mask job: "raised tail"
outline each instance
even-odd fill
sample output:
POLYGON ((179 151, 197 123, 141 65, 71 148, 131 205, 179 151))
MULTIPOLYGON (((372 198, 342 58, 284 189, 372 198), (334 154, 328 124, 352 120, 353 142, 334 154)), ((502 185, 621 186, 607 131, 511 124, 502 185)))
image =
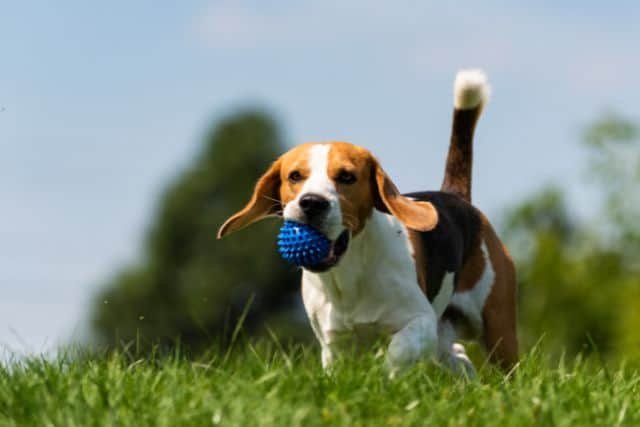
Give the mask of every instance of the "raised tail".
POLYGON ((477 121, 489 97, 490 89, 486 76, 482 70, 460 70, 456 76, 454 86, 454 107, 452 131, 444 178, 441 191, 455 194, 469 202, 471 201, 472 164, 473 156, 473 136, 477 121))

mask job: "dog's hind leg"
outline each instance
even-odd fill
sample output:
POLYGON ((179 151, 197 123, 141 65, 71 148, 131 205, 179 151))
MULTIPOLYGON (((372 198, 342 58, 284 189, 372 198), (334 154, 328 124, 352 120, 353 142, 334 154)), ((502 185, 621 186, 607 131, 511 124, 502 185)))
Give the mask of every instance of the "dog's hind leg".
POLYGON ((456 338, 456 333, 454 325, 447 319, 445 318, 440 320, 438 327, 438 354, 440 362, 457 374, 464 375, 470 378, 475 378, 476 372, 472 362, 467 355, 463 345, 455 342, 456 338))
MULTIPOLYGON (((518 362, 517 315, 517 288, 515 270, 513 263, 507 253, 494 250, 494 257, 493 261, 496 272, 495 283, 482 311, 483 326, 482 331, 483 341, 491 362, 498 365, 504 370, 509 370, 518 362)), ((488 246, 498 247, 498 239, 494 237, 488 241, 488 246)))
POLYGON ((518 362, 518 344, 516 326, 516 317, 515 308, 513 305, 508 307, 503 307, 503 312, 498 312, 486 309, 484 313, 484 324, 483 339, 485 348, 489 355, 489 360, 493 363, 501 367, 505 371, 510 369, 518 362))

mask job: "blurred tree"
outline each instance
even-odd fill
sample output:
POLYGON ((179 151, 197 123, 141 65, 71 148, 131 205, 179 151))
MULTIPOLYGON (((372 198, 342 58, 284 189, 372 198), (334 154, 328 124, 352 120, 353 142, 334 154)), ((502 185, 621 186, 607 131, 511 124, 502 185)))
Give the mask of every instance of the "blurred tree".
POLYGON ((640 215, 640 131, 636 125, 629 119, 610 113, 590 125, 585 132, 584 138, 585 146, 590 150, 590 175, 599 185, 604 194, 604 201, 602 217, 607 219, 606 230, 610 234, 609 241, 617 247, 624 247, 632 257, 627 260, 636 264, 639 260, 637 254, 640 249, 640 227, 638 223, 640 215))
POLYGON ((584 136, 585 144, 590 151, 590 172, 604 193, 604 201, 601 217, 608 220, 604 227, 601 220, 595 227, 608 232, 603 238, 603 245, 618 253, 623 263, 623 275, 618 286, 621 294, 619 300, 613 300, 612 309, 618 313, 619 322, 617 322, 614 336, 616 349, 620 355, 640 354, 640 277, 640 129, 636 123, 630 119, 614 113, 608 113, 588 127, 584 136))
POLYGON ((637 129, 630 121, 615 115, 609 115, 588 126, 583 142, 590 151, 589 177, 599 183, 603 194, 603 212, 595 221, 581 223, 571 216, 564 194, 559 188, 547 188, 529 197, 507 212, 504 234, 517 262, 520 287, 520 317, 521 333, 525 347, 534 343, 543 335, 545 349, 558 355, 564 350, 570 354, 597 349, 601 353, 609 357, 640 355, 640 316, 637 309, 640 305, 640 269, 638 263, 638 247, 640 202, 637 190, 640 178, 640 143, 637 129))
POLYGON ((607 253, 595 245, 587 245, 588 237, 569 216, 564 195, 558 188, 547 188, 534 195, 509 212, 505 236, 517 262, 520 287, 520 317, 521 333, 525 346, 533 345, 543 334, 545 347, 557 354, 566 349, 570 354, 591 349, 590 340, 594 341, 601 351, 608 352, 611 346, 616 313, 611 310, 610 301, 603 301, 603 293, 609 298, 618 291, 611 285, 620 279, 622 273, 619 253, 607 253))
POLYGON ((243 329, 251 333, 261 333, 267 325, 289 336, 305 337, 310 331, 305 321, 297 321, 298 273, 280 260, 276 248, 277 221, 263 221, 222 241, 215 240, 217 229, 226 218, 243 206, 249 198, 257 179, 285 148, 273 122, 264 114, 248 112, 225 119, 208 134, 202 150, 194 162, 167 190, 161 199, 156 217, 152 224, 142 262, 119 273, 96 300, 93 323, 102 342, 110 343, 135 340, 141 337, 144 343, 172 344, 177 339, 190 348, 197 349, 212 343, 214 339, 227 339, 250 298, 254 296, 243 329))

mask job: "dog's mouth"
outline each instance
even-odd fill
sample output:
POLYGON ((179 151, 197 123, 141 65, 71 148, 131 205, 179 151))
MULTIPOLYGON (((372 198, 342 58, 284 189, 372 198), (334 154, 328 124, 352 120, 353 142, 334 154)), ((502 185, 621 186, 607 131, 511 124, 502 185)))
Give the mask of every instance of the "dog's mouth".
POLYGON ((338 263, 347 250, 350 242, 350 235, 349 231, 345 229, 338 237, 337 239, 331 242, 331 248, 328 255, 318 263, 312 266, 304 267, 308 270, 315 272, 323 272, 328 270, 338 264, 338 263))

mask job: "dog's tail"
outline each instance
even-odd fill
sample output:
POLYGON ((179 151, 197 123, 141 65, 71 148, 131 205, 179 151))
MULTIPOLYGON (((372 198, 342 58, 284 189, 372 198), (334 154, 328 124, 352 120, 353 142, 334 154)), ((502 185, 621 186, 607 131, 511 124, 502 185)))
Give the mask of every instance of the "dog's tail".
POLYGON ((454 107, 452 131, 444 178, 441 190, 445 192, 453 193, 470 202, 471 198, 471 193, 473 146, 473 136, 477 121, 489 97, 490 89, 486 76, 482 70, 460 70, 456 76, 454 86, 454 107))

